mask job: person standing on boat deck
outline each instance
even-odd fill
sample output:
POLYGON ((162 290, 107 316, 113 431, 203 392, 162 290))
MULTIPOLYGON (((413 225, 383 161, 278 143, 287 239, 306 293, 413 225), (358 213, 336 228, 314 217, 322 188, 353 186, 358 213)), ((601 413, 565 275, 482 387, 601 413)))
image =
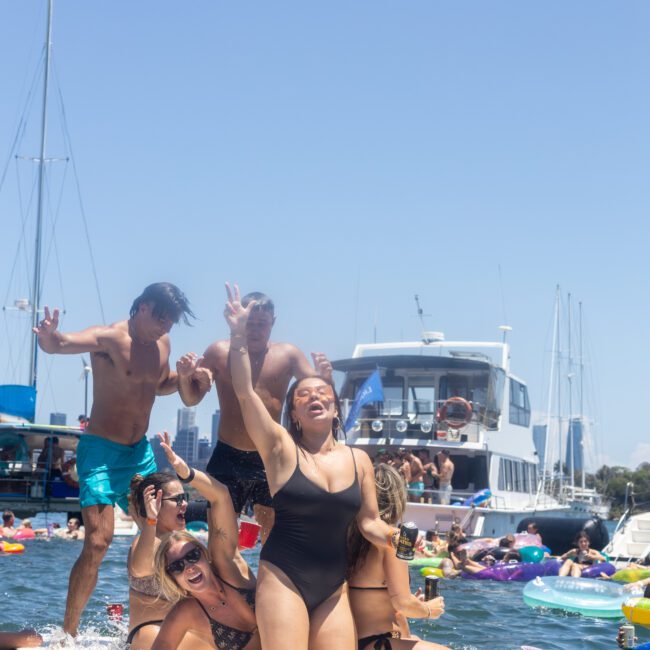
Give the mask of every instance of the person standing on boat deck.
POLYGON ((399 531, 379 518, 372 463, 366 452, 337 443, 341 412, 333 386, 321 377, 312 377, 296 380, 288 391, 286 399, 287 429, 275 421, 253 385, 247 333, 247 322, 255 307, 254 301, 243 307, 236 284, 233 292, 227 284, 228 300, 224 314, 231 331, 229 354, 233 388, 239 402, 246 427, 264 462, 276 517, 275 523, 260 555, 256 601, 256 615, 263 647, 272 650, 280 648, 354 650, 355 632, 345 580, 347 527, 355 517, 361 534, 372 543, 383 548, 388 544, 396 545, 399 531))
POLYGON ((452 487, 452 480, 455 467, 453 462, 451 461, 449 451, 446 449, 442 449, 437 455, 439 486, 438 492, 439 498, 439 503, 442 505, 450 505, 452 487))
MULTIPOLYGON (((194 406, 201 401, 210 388, 199 374, 201 370, 207 370, 215 382, 220 408, 218 441, 205 471, 228 486, 236 513, 240 514, 248 504, 252 505, 256 520, 261 525, 261 539, 264 544, 273 525, 274 515, 264 465, 245 423, 233 386, 228 358, 230 346, 230 340, 220 340, 211 344, 200 359, 193 353, 183 356, 179 365, 179 392, 185 406, 194 406)), ((255 306, 248 318, 246 329, 246 344, 250 355, 253 387, 275 422, 280 422, 283 402, 291 377, 301 378, 319 375, 330 381, 333 367, 323 353, 312 353, 315 371, 302 352, 291 344, 270 341, 271 331, 275 321, 274 302, 262 292, 251 292, 242 298, 244 308, 255 300, 255 306)))
POLYGON ((170 343, 168 332, 181 318, 187 325, 193 316, 185 295, 171 283, 157 283, 148 286, 132 305, 129 318, 107 326, 92 326, 80 332, 63 333, 58 330, 59 312, 45 307, 45 316, 35 330, 41 350, 51 354, 69 354, 90 353, 93 376, 93 404, 86 432, 81 436, 77 449, 77 469, 80 487, 80 502, 86 534, 82 551, 71 571, 63 630, 71 634, 76 634, 82 612, 96 584, 99 566, 112 540, 114 527, 114 506, 116 502, 126 511, 130 480, 135 472, 144 475, 157 471, 152 450, 145 436, 155 396, 171 394, 177 390, 177 376, 169 367, 170 343))
POLYGON ((424 484, 423 480, 424 476, 424 470, 422 462, 419 457, 414 454, 411 450, 406 450, 406 459, 409 464, 410 470, 410 480, 408 484, 408 492, 409 500, 416 502, 419 502, 424 492, 424 484))

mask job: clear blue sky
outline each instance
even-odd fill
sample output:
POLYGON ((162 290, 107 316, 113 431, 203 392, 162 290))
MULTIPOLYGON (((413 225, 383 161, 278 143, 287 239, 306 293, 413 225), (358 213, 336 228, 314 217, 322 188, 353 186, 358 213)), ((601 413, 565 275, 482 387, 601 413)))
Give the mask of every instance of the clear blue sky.
MULTIPOLYGON (((648 394, 648 220, 650 156, 650 6, 645 2, 365 2, 104 2, 56 0, 54 27, 55 78, 62 91, 107 321, 125 318, 132 300, 150 281, 171 280, 187 293, 199 318, 193 328, 179 327, 173 331, 173 358, 226 335, 222 313, 224 280, 238 281, 244 290, 263 290, 277 301, 276 338, 338 358, 350 355, 355 342, 372 341, 375 318, 380 341, 418 338, 420 330, 412 295, 419 293, 430 329, 444 330, 448 339, 494 340, 504 319, 512 326, 512 369, 529 383, 534 409, 544 412, 555 284, 584 304, 591 411, 602 437, 602 461, 635 465, 650 458, 643 406, 648 394)), ((57 216, 56 243, 48 259, 44 301, 66 306, 65 330, 101 321, 70 164, 59 208, 55 177, 64 177, 65 163, 53 163, 48 225, 57 216)), ((44 30, 45 0, 24 0, 0 5, 0 161, 3 168, 39 57, 44 30)), ((22 218, 14 171, 19 167, 24 212, 33 183, 33 164, 11 161, 0 199, 3 255, 0 259, 0 289, 4 301, 26 294, 24 263, 10 276, 22 218)), ((60 358, 43 366, 39 412, 44 419, 54 407, 76 417, 83 403, 80 359, 60 358)), ((174 426, 178 396, 157 400, 150 431, 174 426)), ((48 155, 65 156, 55 84, 48 155)), ((6 334, 21 323, 10 313, 1 327, 0 380, 11 381, 6 334)), ((18 154, 37 155, 38 112, 35 101, 18 154)), ((217 400, 213 391, 199 409, 199 423, 205 432, 217 400)))

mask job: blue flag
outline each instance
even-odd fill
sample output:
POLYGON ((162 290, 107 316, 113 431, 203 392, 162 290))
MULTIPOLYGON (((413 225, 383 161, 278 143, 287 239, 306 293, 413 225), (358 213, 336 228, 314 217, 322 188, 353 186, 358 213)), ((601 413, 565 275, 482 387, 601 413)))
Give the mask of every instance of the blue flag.
POLYGON ((376 402, 384 402, 384 396, 379 370, 376 370, 368 377, 359 390, 349 412, 344 428, 346 432, 354 426, 361 409, 365 404, 376 402))

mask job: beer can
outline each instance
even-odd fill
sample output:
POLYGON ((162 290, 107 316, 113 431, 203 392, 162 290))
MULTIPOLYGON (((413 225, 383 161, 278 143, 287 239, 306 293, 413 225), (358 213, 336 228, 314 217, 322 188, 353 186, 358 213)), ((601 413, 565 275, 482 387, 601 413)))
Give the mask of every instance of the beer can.
POLYGON ((408 522, 400 525, 399 537, 396 554, 397 558, 408 561, 414 559, 415 553, 415 545, 418 535, 418 529, 414 522, 408 522))
POLYGON ((123 605, 120 603, 113 603, 107 605, 107 612, 109 620, 116 622, 120 622, 122 620, 123 612, 123 605))
POLYGON ((621 630, 623 634, 623 648, 635 648, 635 643, 634 639, 635 635, 635 629, 633 625, 626 624, 621 626, 621 630))
POLYGON ((429 601, 439 596, 439 578, 436 576, 425 576, 425 601, 429 601))

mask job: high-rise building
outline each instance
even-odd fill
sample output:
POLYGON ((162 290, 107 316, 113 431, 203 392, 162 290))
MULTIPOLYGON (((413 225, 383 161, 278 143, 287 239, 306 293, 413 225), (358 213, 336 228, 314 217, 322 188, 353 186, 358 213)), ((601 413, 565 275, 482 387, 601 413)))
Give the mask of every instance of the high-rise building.
POLYGON ((65 413, 53 412, 50 415, 50 424, 52 425, 65 426, 67 423, 67 416, 65 413))
POLYGON ((195 467, 204 471, 211 456, 212 451, 212 447, 210 441, 207 437, 201 437, 198 441, 198 449, 197 460, 195 464, 195 467))
POLYGON ((199 430, 197 426, 191 426, 188 428, 178 431, 172 447, 175 452, 185 460, 187 464, 191 466, 195 464, 198 459, 198 440, 199 430))
POLYGON ((196 422, 196 410, 194 407, 186 408, 182 408, 178 409, 177 414, 177 434, 181 431, 189 428, 195 426, 196 422))
MULTIPOLYGON (((545 450, 547 430, 547 425, 533 425, 533 438, 534 444, 539 460, 539 471, 541 472, 544 467, 545 450)), ((551 470, 553 468, 547 468, 547 470, 551 470)))
POLYGON ((211 439, 211 445, 213 449, 216 445, 218 440, 218 435, 220 419, 220 409, 216 409, 212 416, 211 439))
POLYGON ((572 465, 572 454, 573 456, 573 468, 578 471, 582 471, 584 466, 583 445, 583 427, 581 418, 572 418, 567 436, 566 457, 565 462, 567 469, 570 473, 572 465))
POLYGON ((172 470, 171 466, 167 459, 166 455, 160 443, 161 443, 160 439, 156 435, 155 437, 150 438, 150 442, 154 456, 155 461, 159 471, 172 470))

